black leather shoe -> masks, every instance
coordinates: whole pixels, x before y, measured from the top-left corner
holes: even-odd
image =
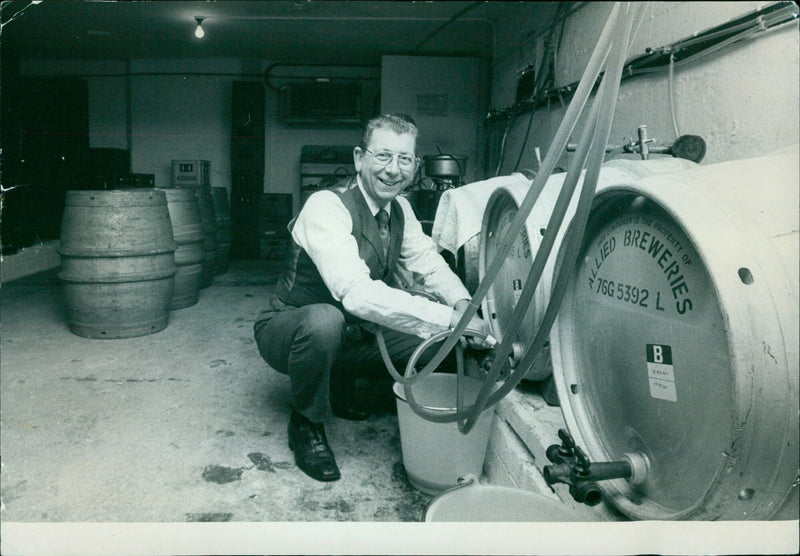
[[[354,421],[362,421],[367,419],[370,415],[369,411],[359,407],[352,403],[344,405],[345,404],[337,404],[332,402],[331,407],[334,415],[341,418]]]
[[[323,423],[312,423],[300,414],[293,410],[288,427],[288,439],[290,449],[294,451],[296,464],[304,473],[318,481],[333,481],[340,479],[340,471],[335,461],[334,455],[327,442]]]

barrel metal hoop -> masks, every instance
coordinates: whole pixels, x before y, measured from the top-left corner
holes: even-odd
[[[81,283],[92,284],[108,283],[106,284],[119,283],[148,282],[161,280],[173,277],[178,271],[178,267],[174,266],[161,272],[120,274],[105,276],[93,276],[90,280],[83,277],[75,277],[66,272],[59,273],[58,276],[62,281],[79,284]]]
[[[173,241],[171,247],[161,246],[155,249],[143,250],[122,249],[114,250],[84,249],[60,246],[57,251],[60,255],[79,258],[129,257],[149,256],[169,253],[175,251],[178,247],[178,243]]]

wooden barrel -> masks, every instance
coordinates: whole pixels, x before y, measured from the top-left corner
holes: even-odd
[[[503,339],[527,279],[528,274],[549,222],[550,217],[566,175],[562,173],[552,175],[546,183],[526,222],[526,226],[517,237],[498,274],[482,303],[483,314],[492,329],[492,334],[499,340]],[[518,182],[497,187],[490,196],[485,209],[481,231],[478,275],[482,280],[495,255],[506,230],[515,216],[530,187],[529,183]],[[601,168],[598,180],[598,189],[612,185],[632,182],[645,176],[694,167],[694,163],[682,159],[665,158],[645,161],[615,160],[608,162]],[[520,360],[524,355],[524,347],[530,343],[538,330],[550,297],[555,259],[551,256],[517,335],[515,359]],[[544,380],[552,374],[552,363],[547,344],[525,377],[529,380]],[[573,217],[577,201],[575,194],[565,217],[567,222]],[[566,227],[562,226],[555,243],[553,253],[558,252]]]
[[[216,269],[216,274],[223,274],[228,271],[231,251],[232,233],[232,222],[227,189],[223,187],[211,187],[212,199],[215,213],[216,225],[216,256],[217,260]]]
[[[595,461],[618,461],[626,454],[637,454],[649,463],[644,483],[633,485],[622,479],[599,482],[607,498],[624,513],[639,520],[692,520],[797,519],[798,513],[798,251],[798,188],[800,160],[796,147],[788,153],[698,167],[682,172],[649,177],[602,190],[595,199],[580,256],[551,335],[554,376],[565,420],[576,442]]]
[[[90,338],[122,338],[140,336],[160,331],[167,326],[176,270],[174,253],[176,248],[165,193],[152,189],[130,189],[101,191],[67,191],[61,229],[61,270],[58,277],[63,281],[68,320],[71,331],[77,335]]]
[[[194,192],[196,196],[200,212],[203,239],[202,243],[204,255],[201,277],[200,287],[204,288],[210,285],[215,274],[215,270],[217,258],[216,231],[216,219],[213,201],[209,185],[181,185],[180,188],[185,188]]]
[[[177,266],[174,290],[170,306],[171,310],[188,307],[197,304],[201,281],[204,257],[203,242],[204,237],[197,198],[193,190],[178,188],[164,188],[171,220],[174,239],[177,244],[177,248],[175,252],[175,262]]]

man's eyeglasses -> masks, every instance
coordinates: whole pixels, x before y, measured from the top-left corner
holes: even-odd
[[[396,156],[400,167],[404,169],[411,169],[417,164],[418,160],[417,158],[406,154],[398,154],[387,151],[381,151],[375,152],[364,146],[363,150],[371,154],[376,162],[383,166],[390,164],[394,157]]]

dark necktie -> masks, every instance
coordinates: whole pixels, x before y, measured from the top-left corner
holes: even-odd
[[[376,215],[376,220],[378,225],[379,235],[383,249],[384,258],[388,258],[388,252],[390,240],[389,223],[389,215],[385,209],[381,209]]]

